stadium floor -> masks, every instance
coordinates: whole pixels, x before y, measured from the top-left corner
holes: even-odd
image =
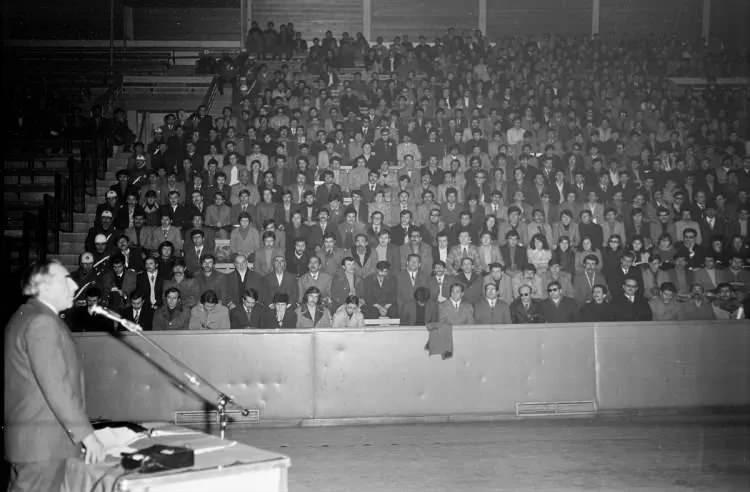
[[[661,419],[530,420],[491,423],[279,428],[230,428],[228,437],[264,449],[288,455],[292,461],[289,477],[289,492],[478,491],[564,491],[587,490],[628,491],[750,491],[750,419],[721,419],[684,418],[677,421]]]

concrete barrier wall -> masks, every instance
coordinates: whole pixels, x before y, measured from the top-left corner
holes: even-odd
[[[750,406],[750,322],[714,322],[710,323],[682,323],[468,326],[454,328],[454,358],[428,357],[424,349],[428,332],[418,327],[375,328],[360,330],[313,330],[297,331],[245,330],[202,332],[154,332],[150,334],[158,344],[180,357],[219,388],[250,407],[259,408],[264,421],[289,423],[338,421],[348,419],[373,420],[428,417],[457,418],[515,415],[517,403],[589,401],[600,411],[713,406]],[[172,420],[177,410],[200,410],[215,397],[204,385],[195,393],[175,365],[138,337],[88,333],[75,335],[83,356],[87,380],[87,401],[91,417],[140,420]],[[143,352],[152,355],[153,363],[144,358]]]

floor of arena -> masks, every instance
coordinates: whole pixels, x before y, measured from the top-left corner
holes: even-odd
[[[508,491],[528,490],[541,491],[603,490],[620,491],[750,491],[750,419],[689,419],[651,419],[533,420],[462,424],[431,424],[296,428],[230,428],[228,438],[290,456],[289,491],[294,492],[323,491],[327,492]]]

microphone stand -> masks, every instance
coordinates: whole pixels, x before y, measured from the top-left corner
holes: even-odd
[[[92,310],[92,312],[108,318],[123,326],[128,331],[135,334],[147,343],[167,356],[171,362],[178,366],[187,380],[196,387],[200,387],[202,383],[216,394],[217,398],[216,408],[217,410],[217,424],[219,425],[221,441],[225,439],[225,433],[228,421],[226,410],[229,405],[236,407],[244,417],[250,415],[250,410],[240,404],[231,397],[223,392],[209,381],[194,370],[185,363],[149,337],[144,334],[141,326],[134,322],[125,319],[113,312],[100,306],[95,306]],[[150,355],[144,354],[149,358],[153,361],[153,359]]]

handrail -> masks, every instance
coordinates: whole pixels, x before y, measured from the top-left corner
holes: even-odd
[[[40,261],[44,261],[49,253],[55,254],[59,252],[59,235],[60,223],[59,212],[56,208],[54,197],[45,194],[42,208],[39,217],[39,224],[38,228],[40,249],[38,257]]]
[[[206,106],[207,110],[207,113],[211,113],[216,97],[218,90],[218,83],[219,77],[215,75],[212,80],[202,101],[202,105]]]
[[[45,204],[50,203],[52,208],[47,212],[52,216],[56,219],[49,225],[56,226],[56,231],[64,230],[66,232],[72,232],[73,228],[74,199],[73,195],[72,176],[67,176],[59,172],[55,176],[55,193],[54,197],[45,194]]]

